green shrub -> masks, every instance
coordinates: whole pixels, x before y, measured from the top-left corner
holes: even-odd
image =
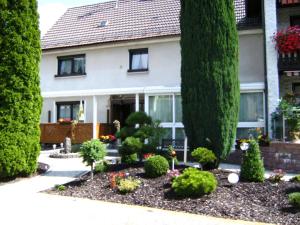
[[[292,193],[288,195],[288,199],[290,204],[297,208],[300,208],[300,192],[296,192]]]
[[[300,183],[300,175],[296,175],[298,176],[295,176],[289,180],[292,182],[295,182]]]
[[[81,144],[74,144],[73,146],[72,144],[71,151],[72,153],[76,153],[80,152],[80,150]]]
[[[84,142],[80,148],[80,154],[83,159],[83,162],[87,164],[87,165],[91,167],[91,177],[93,180],[93,170],[94,164],[96,161],[103,160],[106,154],[106,147],[103,143],[98,140],[92,140],[90,141]]]
[[[59,191],[65,191],[66,189],[67,188],[63,185],[55,185],[55,189]]]
[[[129,155],[135,153],[140,153],[141,150],[143,146],[143,144],[140,140],[139,138],[131,137],[127,137],[123,143],[120,149],[120,154],[123,155]]]
[[[177,195],[183,197],[198,197],[202,196],[206,194],[209,194],[216,190],[217,185],[217,181],[215,177],[212,173],[205,171],[201,171],[195,168],[188,168],[184,170],[182,174],[175,178],[172,183],[172,188]]]
[[[148,158],[145,162],[144,168],[145,170],[146,176],[153,178],[159,177],[166,174],[169,169],[169,164],[167,160],[163,157],[159,155],[158,155]]]
[[[155,153],[156,153],[156,146],[151,144],[144,144],[141,151],[142,154]]]
[[[128,165],[133,165],[137,163],[138,159],[137,153],[132,153],[134,154],[127,154],[121,155],[121,162]]]
[[[141,126],[146,124],[150,125],[152,122],[152,120],[150,116],[149,116],[144,112],[133,112],[135,113],[131,113],[126,120],[126,123],[128,126],[135,127],[136,124],[137,126],[137,124]]]
[[[263,182],[264,180],[264,173],[265,171],[261,157],[261,155],[258,143],[254,140],[250,140],[249,145],[249,149],[244,153],[243,160],[241,167],[240,177],[242,181],[257,182]]]
[[[0,1],[0,91],[0,178],[10,178],[18,176],[26,176],[35,172],[37,168],[37,161],[40,151],[40,119],[42,100],[40,93],[39,65],[41,52],[40,43],[40,37],[37,7],[37,1],[20,0],[18,1]]]
[[[124,194],[128,193],[133,192],[139,187],[141,183],[140,180],[131,178],[126,178],[128,179],[121,179],[118,184],[117,187],[120,193]]]
[[[108,167],[107,163],[104,161],[102,162],[96,163],[94,171],[96,173],[102,173],[107,171],[107,167]]]
[[[116,137],[121,139],[123,141],[128,137],[133,136],[135,133],[137,129],[134,127],[122,127],[120,131],[116,133]]]
[[[214,153],[210,150],[206,148],[200,148],[202,147],[195,149],[191,154],[194,159],[199,163],[201,164],[203,169],[205,170],[209,170],[215,168],[216,166],[217,159]]]

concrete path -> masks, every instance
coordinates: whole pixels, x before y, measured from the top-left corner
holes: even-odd
[[[0,214],[1,224],[10,225],[19,224],[42,225],[57,225],[64,224],[81,225],[85,224],[114,225],[181,225],[185,224],[190,225],[246,225],[263,224],[217,218],[184,213],[156,209],[144,207],[132,206],[127,205],[67,197],[46,194],[38,192],[52,187],[57,184],[63,184],[72,181],[72,180],[89,170],[81,163],[81,159],[50,159],[47,154],[41,154],[39,161],[49,164],[51,167],[49,172],[44,175],[26,179],[0,186]]]

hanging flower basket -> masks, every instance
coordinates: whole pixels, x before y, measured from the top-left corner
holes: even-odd
[[[273,39],[276,44],[276,49],[277,49],[279,53],[285,54],[294,53],[300,50],[300,27],[298,26],[293,26],[289,27],[285,30],[279,31],[276,33],[274,35]]]

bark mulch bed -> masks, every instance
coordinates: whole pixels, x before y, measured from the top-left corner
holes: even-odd
[[[168,210],[181,211],[198,214],[203,214],[212,216],[251,221],[293,225],[300,224],[300,211],[290,206],[288,202],[288,193],[296,191],[300,191],[300,184],[288,182],[282,182],[278,184],[274,184],[268,181],[261,183],[247,183],[241,182],[235,185],[230,185],[227,180],[228,173],[223,171],[217,170],[213,171],[217,178],[219,183],[216,192],[212,193],[211,195],[196,199],[180,199],[172,192],[170,179],[166,176],[154,179],[149,179],[144,177],[144,171],[142,167],[128,168],[121,166],[115,166],[110,168],[110,172],[103,173],[95,175],[94,180],[89,180],[88,174],[80,180],[69,183],[65,191],[49,190],[48,193],[98,200],[159,208]],[[132,176],[138,178],[142,181],[142,185],[133,193],[125,195],[119,194],[117,191],[110,188],[109,178],[111,171],[117,171],[128,172]]]

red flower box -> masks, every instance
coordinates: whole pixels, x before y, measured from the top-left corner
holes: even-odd
[[[285,54],[297,52],[299,49],[300,51],[300,27],[298,26],[291,26],[284,30],[280,31],[279,31],[275,34],[274,35],[273,40],[275,41],[276,45],[276,49],[281,53]]]

